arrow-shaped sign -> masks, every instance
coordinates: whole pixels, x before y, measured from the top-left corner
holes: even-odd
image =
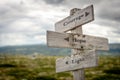
[[[57,32],[47,31],[47,45],[51,47],[55,47],[68,48],[76,48],[81,49],[79,48],[90,49],[95,48],[97,50],[108,50],[109,49],[108,44],[108,39],[100,37],[91,36],[87,35],[75,34],[65,33],[61,33]]]
[[[91,6],[89,6],[86,8],[82,9],[78,11],[73,15],[69,16],[64,19],[60,21],[55,24],[55,30],[58,32],[64,32],[72,29],[84,24],[94,20],[93,6],[92,4]]]
[[[68,71],[77,70],[83,68],[85,68],[94,67],[98,65],[97,54],[96,56],[95,50],[87,50],[83,52],[81,52],[81,54],[74,55],[70,57],[68,56],[64,58],[58,58],[56,61],[56,72],[61,72]]]

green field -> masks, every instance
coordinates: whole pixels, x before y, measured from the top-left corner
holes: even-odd
[[[72,72],[68,72],[58,73],[55,72],[55,62],[56,58],[59,58],[56,56],[47,56],[39,55],[36,57],[21,55],[9,55],[5,56],[0,56],[0,80],[73,80]],[[99,59],[99,66],[98,66],[94,68],[85,69],[85,79],[88,80],[120,80],[120,56],[100,56]]]

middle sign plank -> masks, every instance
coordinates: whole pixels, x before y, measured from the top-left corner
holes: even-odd
[[[60,21],[55,24],[55,30],[58,32],[64,32],[72,29],[84,24],[94,20],[93,6],[92,4],[91,6],[89,6],[86,8],[82,9],[78,11],[73,15],[69,16],[64,19]]]
[[[50,31],[47,31],[47,45],[50,47],[58,47],[65,48],[69,48],[76,49],[74,48],[79,49],[83,48],[86,49],[91,49],[95,48],[97,50],[108,50],[109,48],[108,43],[108,39],[100,37],[91,36],[87,35],[76,34],[68,33],[62,33]]]

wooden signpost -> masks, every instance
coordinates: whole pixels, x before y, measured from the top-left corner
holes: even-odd
[[[63,58],[58,58],[56,61],[56,72],[72,71],[73,73],[74,80],[84,80],[84,68],[94,67],[98,65],[98,61],[97,57],[96,50],[108,50],[109,48],[108,43],[108,39],[101,37],[92,36],[88,35],[84,35],[82,32],[82,25],[89,22],[94,20],[94,18],[93,5],[91,5],[83,9],[81,9],[75,8],[70,11],[70,16],[69,16],[64,19],[60,21],[55,24],[55,30],[56,32],[51,31],[47,31],[47,45],[50,47],[70,48],[72,49],[72,51],[71,56],[67,56]],[[71,31],[71,33],[64,33],[68,31]]]

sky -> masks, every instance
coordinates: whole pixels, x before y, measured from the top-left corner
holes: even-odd
[[[82,9],[92,4],[93,4],[94,8],[94,12],[95,20],[82,26],[83,28],[83,32],[84,34],[96,36],[108,38],[110,44],[111,43],[120,43],[120,0],[72,0],[74,1],[70,0],[0,0],[0,46],[4,46],[21,45],[42,44],[46,44],[46,30],[55,31],[55,23],[63,19],[68,16],[69,16],[70,10],[74,8],[80,8]]]

